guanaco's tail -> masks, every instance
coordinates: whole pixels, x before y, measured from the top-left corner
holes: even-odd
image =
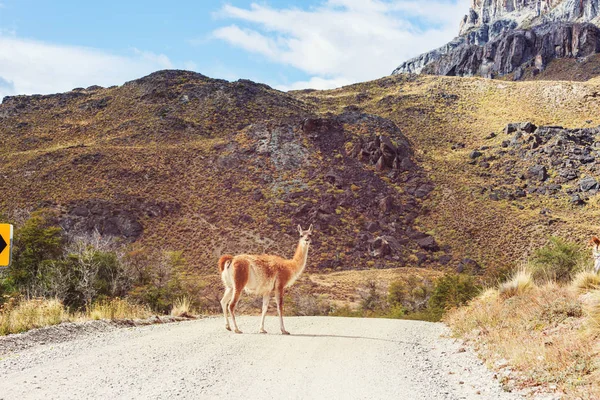
[[[220,272],[223,272],[227,265],[229,263],[232,261],[233,257],[232,255],[224,255],[222,256],[221,256],[218,262],[218,264]]]

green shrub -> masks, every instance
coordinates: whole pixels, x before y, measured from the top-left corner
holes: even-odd
[[[183,284],[187,274],[187,262],[183,257],[181,251],[165,251],[157,262],[147,265],[144,272],[139,275],[144,277],[144,281],[140,282],[132,289],[130,293],[132,297],[140,302],[147,304],[154,310],[161,313],[169,313],[176,299],[186,295]]]
[[[535,281],[539,281],[544,280],[548,281],[567,282],[571,280],[578,271],[582,270],[587,260],[587,254],[579,244],[556,237],[552,237],[547,245],[534,251],[533,255],[529,261],[529,268]]]
[[[44,285],[44,278],[42,274],[44,263],[60,258],[63,253],[65,243],[61,228],[54,225],[54,215],[45,209],[33,213],[21,228],[17,229],[15,233],[13,256],[13,260],[8,273],[14,285],[22,291],[35,295],[44,293],[38,293]]]
[[[398,280],[391,283],[388,289],[388,295],[387,300],[391,308],[396,308],[401,307],[406,314],[414,313],[426,309],[433,289],[433,284],[428,280],[418,278],[414,276],[410,276],[406,282]]]
[[[479,294],[481,288],[476,284],[475,280],[472,276],[461,274],[454,274],[444,276],[437,281],[434,289],[429,301],[429,311],[432,313],[441,317],[444,312],[449,309],[459,307],[466,304],[470,300]]]
[[[372,281],[369,281],[366,286],[366,293],[362,294],[361,307],[362,311],[373,312],[377,312],[387,308],[385,302],[384,298],[378,290],[376,282]]]

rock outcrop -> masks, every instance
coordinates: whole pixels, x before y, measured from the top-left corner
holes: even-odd
[[[548,0],[517,0],[509,1],[487,0],[473,0],[470,11],[461,22],[459,36],[444,46],[407,61],[398,67],[393,73],[421,73],[451,76],[482,76],[490,78],[514,73],[514,79],[521,79],[524,69],[531,68],[534,75],[544,70],[551,61],[558,58],[576,58],[581,59],[600,52],[600,0],[566,0],[559,2]]]

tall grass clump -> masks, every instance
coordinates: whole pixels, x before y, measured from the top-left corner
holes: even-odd
[[[538,282],[545,281],[568,282],[573,278],[576,273],[584,269],[589,257],[581,245],[556,237],[551,237],[548,244],[534,251],[528,266],[534,279]]]
[[[530,291],[536,287],[534,280],[530,271],[524,268],[519,269],[521,270],[516,271],[512,277],[508,281],[501,283],[498,290],[500,294],[503,298],[507,298],[519,295],[522,295]]]
[[[186,296],[183,296],[175,299],[170,315],[178,317],[189,316],[192,314],[191,308],[192,310],[192,304],[190,298]]]
[[[87,312],[89,319],[96,320],[105,319],[109,320],[130,319],[137,319],[148,318],[153,314],[150,308],[145,305],[136,304],[120,298],[115,298],[108,300],[103,300],[96,302],[89,308]]]
[[[591,270],[587,269],[577,273],[574,277],[572,281],[571,286],[576,290],[580,292],[586,292],[586,291],[600,288],[600,275]]]
[[[13,298],[0,307],[0,335],[4,335],[23,332],[31,329],[60,324],[60,323],[69,319],[69,316],[62,303],[55,299],[35,299],[20,301],[20,302]]]

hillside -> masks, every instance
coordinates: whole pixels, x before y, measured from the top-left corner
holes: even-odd
[[[227,82],[184,71],[161,71],[119,87],[78,89],[68,93],[46,96],[21,96],[5,98],[0,108],[1,170],[0,190],[11,195],[0,199],[0,211],[9,217],[43,207],[59,210],[59,223],[70,234],[89,233],[95,230],[152,251],[180,250],[198,273],[214,273],[217,258],[225,252],[272,252],[291,256],[296,242],[296,225],[313,223],[318,233],[311,253],[311,271],[397,267],[414,264],[417,259],[436,266],[440,257],[450,258],[448,248],[440,249],[432,237],[414,228],[414,219],[421,214],[420,201],[434,189],[414,159],[412,146],[395,123],[379,116],[348,110],[333,114],[317,114],[315,106],[290,95],[250,81]]]
[[[467,256],[491,270],[517,264],[551,235],[567,237],[582,243],[598,230],[596,186],[582,193],[579,184],[586,177],[598,178],[596,155],[597,129],[588,129],[582,133],[586,141],[578,144],[569,139],[550,154],[542,151],[547,147],[538,136],[547,128],[531,133],[519,131],[504,133],[508,123],[530,122],[538,126],[561,126],[567,128],[594,128],[600,124],[597,112],[599,87],[596,79],[586,83],[537,81],[533,82],[503,82],[477,78],[440,77],[421,75],[399,75],[324,92],[297,92],[297,96],[310,102],[323,111],[338,112],[352,103],[355,109],[389,118],[397,124],[413,144],[418,159],[436,189],[423,204],[423,212],[416,220],[418,229],[432,234],[440,245],[451,247],[455,262]],[[546,171],[543,180],[536,180],[529,170],[536,165]],[[549,136],[569,135],[570,130],[550,129]],[[573,175],[561,180],[559,174],[565,170],[575,170]],[[577,161],[583,154],[593,155],[588,163]],[[533,150],[530,140],[539,141]],[[571,201],[576,194],[582,201]]]
[[[328,91],[281,92],[247,81],[227,82],[184,71],[161,71],[119,87],[78,89],[61,95],[7,97],[0,106],[0,190],[9,194],[0,200],[0,212],[15,220],[25,211],[47,206],[61,211],[60,223],[70,233],[98,231],[151,251],[180,250],[198,274],[214,273],[217,257],[225,252],[266,251],[290,256],[296,241],[295,226],[314,223],[317,233],[309,259],[309,272],[414,266],[457,270],[491,276],[516,263],[553,234],[581,241],[597,231],[597,186],[591,180],[583,191],[580,182],[589,176],[597,179],[596,142],[598,118],[600,83],[544,82],[511,83],[472,78],[399,75]],[[540,127],[537,131],[503,133],[508,124],[528,121]],[[566,144],[556,147],[556,136],[566,136]],[[552,152],[541,151],[551,145],[555,146]]]

